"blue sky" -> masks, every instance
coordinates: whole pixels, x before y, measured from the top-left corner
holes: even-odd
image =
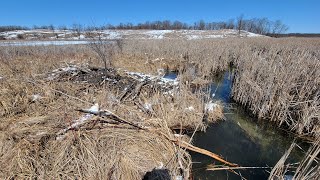
[[[25,26],[42,25],[71,25],[74,23],[79,23],[87,25],[92,25],[117,24],[121,22],[125,23],[130,22],[134,23],[157,20],[178,20],[183,22],[192,23],[201,19],[208,21],[222,21],[230,19],[234,19],[242,13],[245,18],[266,17],[273,21],[279,19],[290,27],[289,32],[320,33],[320,0],[226,0],[212,1],[198,0],[157,0],[119,0],[115,1],[89,0],[1,0],[0,4],[1,8],[0,13],[0,25],[21,25]]]

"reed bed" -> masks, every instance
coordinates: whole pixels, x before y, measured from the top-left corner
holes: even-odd
[[[284,125],[299,135],[314,136],[320,133],[319,128],[320,92],[320,64],[318,51],[311,51],[306,47],[300,47],[298,48],[290,46],[286,47],[281,44],[275,44],[265,49],[262,48],[253,52],[245,48],[244,52],[240,55],[239,60],[235,62],[235,72],[233,86],[233,98],[237,101],[246,106],[255,114],[260,118],[268,119],[275,122],[280,125]],[[244,62],[242,59],[246,59]]]
[[[169,70],[174,70],[187,75],[186,81],[191,82],[197,78],[204,80],[209,80],[214,74],[232,69],[234,80],[233,79],[232,95],[233,99],[251,110],[252,113],[261,119],[265,119],[274,122],[280,126],[283,126],[302,136],[314,136],[319,133],[319,125],[320,93],[319,89],[320,85],[320,58],[319,49],[320,39],[293,38],[277,39],[267,38],[245,39],[231,39],[183,41],[184,40],[142,41],[127,41],[124,47],[124,56],[137,57],[137,61],[140,63],[150,64],[157,68],[165,68]]]
[[[124,40],[122,52],[114,55],[111,60],[114,67],[133,71],[159,75],[159,70],[179,72],[180,90],[172,92],[173,96],[154,90],[151,94],[147,85],[142,88],[138,98],[133,101],[119,102],[117,98],[121,95],[121,88],[108,87],[87,83],[75,83],[70,81],[52,82],[43,81],[42,77],[52,70],[68,64],[87,64],[87,66],[102,66],[102,63],[94,52],[86,45],[68,46],[26,47],[4,47],[0,49],[0,64],[1,102],[0,106],[1,138],[1,162],[11,162],[1,165],[3,177],[31,177],[40,176],[52,178],[90,178],[109,177],[113,179],[139,179],[144,174],[164,162],[173,177],[178,174],[179,168],[186,169],[190,168],[190,157],[185,152],[157,134],[117,128],[100,128],[98,133],[85,126],[76,131],[72,130],[62,144],[51,137],[59,130],[69,125],[72,120],[82,116],[73,109],[87,107],[94,102],[128,120],[140,124],[160,128],[167,136],[172,137],[174,133],[173,129],[182,129],[186,127],[205,130],[206,124],[203,120],[207,115],[213,121],[223,117],[219,105],[216,112],[210,115],[206,111],[205,105],[209,100],[203,92],[191,93],[192,87],[210,82],[215,74],[232,69],[233,80],[232,95],[233,99],[244,106],[261,119],[273,122],[279,126],[285,127],[301,136],[309,136],[315,139],[319,136],[320,130],[319,112],[320,108],[320,60],[320,39],[290,38],[281,39],[263,38],[240,39],[236,38],[210,40]],[[115,146],[121,147],[122,151],[116,151]],[[318,151],[312,151],[314,156],[318,156]],[[12,153],[6,153],[9,149],[13,149]],[[165,156],[161,152],[168,152]],[[102,171],[103,167],[109,171]],[[35,95],[42,97],[37,99]],[[139,143],[144,144],[137,147]]]
[[[116,96],[111,89],[100,88],[86,84],[77,84],[70,82],[61,82],[41,83],[41,81],[33,80],[38,85],[22,80],[5,79],[1,83],[1,120],[0,132],[1,142],[0,146],[1,178],[75,178],[88,179],[92,178],[105,179],[141,179],[148,172],[156,168],[167,168],[169,177],[187,177],[192,163],[188,152],[176,146],[167,137],[175,139],[174,132],[170,129],[166,120],[153,117],[156,121],[140,112],[138,108],[133,105],[112,101]],[[123,118],[142,125],[155,127],[162,134],[147,131],[139,130],[125,126],[114,126],[102,123],[97,119],[93,119],[88,123],[78,128],[67,131],[62,140],[58,139],[58,133],[83,116],[74,110],[89,106],[93,102],[100,102],[101,106],[118,114]]]
[[[212,111],[205,111],[204,93],[191,93],[189,88],[181,86],[170,94],[165,94],[158,88],[143,86],[139,95],[133,94],[120,101],[120,98],[126,86],[107,84],[102,84],[101,80],[81,81],[71,72],[61,73],[61,77],[50,79],[55,69],[73,64],[87,66],[100,66],[98,59],[87,59],[86,53],[93,53],[87,47],[79,46],[69,51],[62,47],[41,47],[39,51],[36,47],[11,47],[0,49],[5,55],[1,55],[0,104],[0,178],[7,179],[13,178],[74,179],[141,179],[149,172],[156,170],[166,178],[189,178],[191,167],[191,159],[186,149],[175,144],[172,140],[188,142],[192,141],[180,131],[186,129],[204,130],[208,123],[203,121],[204,115],[210,115],[210,121],[215,121],[224,116],[219,105]],[[149,127],[155,131],[138,129],[128,125],[109,123],[109,120],[98,117],[91,117],[90,121],[78,127],[66,130],[61,139],[60,132],[76,122],[75,120],[83,118],[85,115],[74,110],[91,107],[94,103],[98,103],[101,109],[107,109],[125,120],[144,127]],[[47,54],[43,53],[41,48],[48,49]],[[99,76],[88,76],[92,78],[102,78]],[[188,103],[194,106],[189,109]]]

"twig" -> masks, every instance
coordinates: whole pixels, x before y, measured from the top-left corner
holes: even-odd
[[[143,129],[145,130],[146,128],[139,125],[126,120],[107,110],[106,110],[95,112],[88,110],[81,109],[77,110],[77,111],[89,114],[91,114],[102,117],[108,117],[120,123],[122,123],[130,125],[139,129]]]
[[[247,169],[271,169],[274,167],[240,167],[242,166],[238,167],[225,167],[227,166],[219,167],[211,167],[211,165],[209,165],[207,169],[208,170],[212,171],[227,170],[232,170]]]

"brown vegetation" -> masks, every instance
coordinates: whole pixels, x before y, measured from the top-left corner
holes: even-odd
[[[1,178],[77,178],[88,179],[92,178],[107,179],[141,179],[145,173],[156,168],[168,170],[170,176],[174,178],[180,176],[188,179],[191,166],[191,159],[185,148],[174,142],[190,141],[187,136],[176,134],[186,128],[204,130],[207,124],[203,121],[203,117],[208,113],[211,122],[223,117],[220,106],[209,112],[204,110],[204,94],[198,93],[191,93],[189,88],[182,86],[178,90],[165,94],[157,83],[149,82],[143,84],[122,72],[112,71],[106,79],[102,78],[103,70],[93,67],[102,63],[87,46],[77,46],[53,47],[7,47],[1,49],[0,66],[1,71],[0,88],[0,170]],[[123,119],[143,127],[150,127],[157,131],[149,131],[138,129],[127,124],[115,121],[111,118],[105,118],[97,116],[88,116],[74,110],[89,107],[94,103],[99,103],[101,109],[107,109]],[[83,117],[88,117],[88,121],[76,126],[69,127]],[[112,79],[119,81],[115,84],[107,80],[112,75],[116,78]],[[187,109],[192,103],[193,109]],[[105,82],[106,86],[102,86]]]
[[[244,105],[260,118],[276,122],[279,126],[283,125],[300,135],[313,136],[319,134],[319,115],[320,103],[319,99],[320,75],[320,60],[319,47],[320,43],[319,39],[304,39],[300,38],[280,39],[260,38],[258,39],[228,39],[185,41],[170,40],[156,41],[128,41],[124,47],[125,57],[134,57],[138,65],[144,63],[148,64],[152,67],[161,68],[165,64],[169,64],[168,69],[172,70],[172,67],[178,67],[174,70],[181,72],[190,72],[190,67],[194,77],[200,77],[205,80],[209,79],[214,74],[218,72],[228,70],[232,64],[234,79],[232,93],[233,99],[238,102]]]
[[[32,177],[39,176],[55,178],[62,177],[76,177],[81,178],[100,177],[139,179],[147,172],[158,166],[161,161],[169,171],[175,177],[182,168],[186,178],[190,167],[190,158],[183,148],[178,148],[164,136],[117,125],[112,126],[101,123],[88,123],[75,130],[68,131],[66,139],[60,143],[54,137],[58,131],[69,126],[72,121],[83,116],[74,110],[87,107],[97,102],[104,108],[131,122],[160,129],[166,136],[175,138],[173,129],[193,128],[205,130],[206,124],[202,121],[206,113],[204,104],[209,100],[203,92],[191,93],[193,84],[204,84],[217,73],[232,68],[233,80],[232,96],[234,100],[245,106],[261,119],[272,121],[279,125],[284,126],[302,136],[309,136],[316,138],[320,134],[319,110],[320,64],[319,39],[303,39],[299,38],[279,39],[264,38],[254,39],[233,39],[202,40],[128,40],[124,42],[122,52],[114,55],[112,63],[114,67],[123,69],[118,71],[119,75],[125,74],[124,69],[156,75],[159,69],[178,71],[180,80],[179,91],[173,91],[173,95],[165,94],[150,84],[140,84],[135,81],[134,86],[128,94],[123,97],[124,86],[109,85],[107,89],[102,88],[102,79],[94,83],[75,78],[83,72],[62,74],[62,80],[44,80],[48,73],[55,69],[72,64],[83,64],[87,67],[102,66],[98,56],[88,46],[14,47],[0,48],[1,95],[0,100],[1,143],[0,148],[1,169],[4,177]],[[211,115],[213,121],[224,116],[220,111]],[[33,100],[38,93],[41,98]],[[318,151],[313,151],[314,156],[318,156]],[[7,153],[10,148],[13,153]]]

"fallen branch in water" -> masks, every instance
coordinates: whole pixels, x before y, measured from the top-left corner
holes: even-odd
[[[238,165],[239,164],[232,163],[225,160],[218,155],[213,153],[209,151],[192,145],[186,142],[177,140],[172,140],[175,144],[179,146],[187,149],[201,154],[206,155],[213,158],[214,159],[221,162],[225,164],[233,167],[237,167]]]
[[[225,170],[232,170],[247,169],[271,169],[274,167],[240,167],[242,166],[236,167],[220,166],[208,165],[206,170],[214,171]]]
[[[148,131],[157,133],[164,136],[169,140],[176,144],[177,146],[202,154],[210,157],[225,164],[233,167],[237,167],[238,165],[234,163],[228,162],[218,155],[207,150],[194,146],[187,142],[176,139],[169,138],[168,136],[161,132],[160,132],[156,129],[148,127],[144,127],[142,126],[126,120],[107,110],[100,111],[98,110],[92,111],[90,108],[89,110],[85,109],[79,109],[81,110],[76,110],[85,113],[87,113],[87,115],[95,115],[101,117],[106,117],[110,118],[115,121],[121,123],[130,125],[140,130],[146,130]]]

